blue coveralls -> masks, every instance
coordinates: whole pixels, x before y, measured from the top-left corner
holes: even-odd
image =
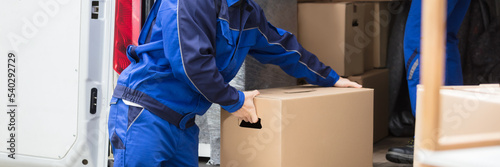
[[[404,56],[406,64],[405,64],[407,75],[407,80],[411,103],[412,111],[413,115],[415,115],[416,110],[416,94],[417,90],[416,87],[420,81],[420,62],[421,22],[422,9],[421,6],[421,0],[413,0],[411,6],[405,29],[404,42]],[[463,85],[463,80],[458,43],[457,34],[470,3],[470,0],[448,0],[447,9],[446,45],[445,76],[444,85]]]
[[[278,65],[288,74],[298,78],[304,78],[310,83],[322,86],[333,86],[339,78],[336,72],[319,61],[316,56],[302,48],[295,36],[268,23],[261,8],[252,0],[156,0],[139,37],[139,46],[129,46],[126,51],[131,62],[130,66],[123,71],[118,80],[111,104],[109,120],[109,134],[113,149],[116,166],[198,166],[198,128],[194,123],[194,114],[203,115],[213,103],[218,103],[226,110],[232,113],[241,108],[245,98],[243,93],[227,84],[236,74],[248,53],[262,63],[269,63]]]

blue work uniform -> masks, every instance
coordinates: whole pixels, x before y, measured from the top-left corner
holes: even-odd
[[[420,81],[420,53],[421,31],[421,17],[422,13],[421,0],[413,0],[411,6],[406,25],[404,39],[404,56],[406,64],[405,65],[407,77],[407,82],[409,91],[412,110],[413,115],[415,116],[416,108],[416,100],[417,86]],[[448,0],[447,7],[446,46],[445,72],[444,85],[463,85],[463,80],[461,64],[461,59],[458,47],[458,41],[457,34],[469,6],[471,0]]]
[[[268,23],[261,8],[252,0],[156,0],[139,37],[139,46],[129,46],[126,51],[131,63],[120,75],[112,98],[109,120],[109,134],[113,149],[116,166],[197,166],[198,136],[199,129],[194,123],[194,117],[205,113],[212,103],[219,104],[230,113],[240,110],[245,98],[243,93],[228,85],[229,81],[236,75],[248,53],[262,63],[279,65],[286,73],[297,78],[305,78],[309,83],[324,86],[333,86],[339,78],[336,72],[319,61],[317,57],[304,49],[297,41],[295,36]]]

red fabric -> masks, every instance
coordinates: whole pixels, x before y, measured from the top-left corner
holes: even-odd
[[[114,50],[113,67],[115,71],[119,74],[130,64],[126,54],[126,49],[128,45],[137,45],[140,32],[141,24],[141,0],[117,0],[116,5],[115,12],[115,21],[114,44]]]

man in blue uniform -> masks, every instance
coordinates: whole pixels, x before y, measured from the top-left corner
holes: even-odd
[[[408,88],[410,97],[412,112],[415,117],[416,110],[416,100],[417,86],[420,81],[420,54],[421,24],[422,0],[413,0],[411,6],[407,20],[404,38],[404,54]],[[447,7],[446,47],[445,74],[444,85],[462,85],[463,81],[461,65],[461,59],[458,47],[458,41],[457,34],[470,3],[470,0],[448,0]],[[412,138],[409,142],[407,146],[401,147],[390,148],[386,156],[386,159],[392,162],[401,163],[413,163],[413,147],[414,143]]]
[[[302,48],[293,35],[268,23],[261,8],[251,0],[156,0],[139,37],[139,46],[129,46],[126,52],[132,64],[121,73],[112,99],[109,120],[109,133],[115,159],[115,166],[198,166],[198,128],[194,122],[194,117],[205,113],[212,103],[220,104],[224,109],[243,120],[254,124],[258,119],[252,99],[258,95],[258,91],[241,92],[227,84],[236,74],[247,54],[251,55],[262,63],[270,63],[278,65],[288,74],[298,78],[304,78],[310,83],[322,86],[361,87],[360,85],[338,76],[335,71],[321,63],[314,55]]]

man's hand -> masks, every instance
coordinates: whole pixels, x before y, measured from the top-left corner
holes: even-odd
[[[349,79],[344,78],[340,77],[338,81],[336,82],[334,86],[337,87],[347,87],[358,88],[362,88],[362,85],[359,85],[358,83],[350,81]]]
[[[244,92],[245,98],[243,106],[240,109],[233,113],[232,114],[240,119],[244,120],[244,121],[252,123],[256,123],[258,121],[258,117],[256,111],[254,103],[254,97],[260,94],[260,92],[256,90],[252,91],[248,91]]]

